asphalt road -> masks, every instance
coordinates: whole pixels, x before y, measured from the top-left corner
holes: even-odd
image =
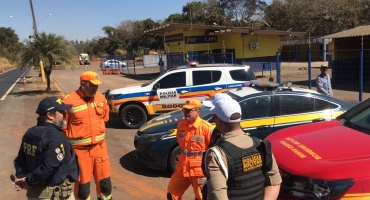
[[[23,75],[27,70],[28,69],[21,69],[15,68],[17,69],[13,69],[5,73],[1,74],[0,75],[0,101],[1,101],[5,100],[7,95],[15,85],[19,78],[21,78]]]
[[[80,66],[78,69],[54,70],[51,75],[57,86],[64,94],[58,93],[35,95],[31,92],[24,96],[22,92],[32,85],[30,84],[25,86],[19,84],[15,87],[1,112],[0,119],[0,125],[4,137],[0,141],[0,153],[5,156],[0,157],[0,168],[3,169],[0,173],[0,179],[5,180],[7,187],[0,187],[0,197],[12,197],[9,199],[25,199],[25,191],[17,192],[12,190],[9,175],[15,171],[12,163],[17,154],[22,136],[28,128],[35,125],[37,116],[35,112],[38,102],[45,96],[55,95],[56,96],[62,96],[79,88],[79,76],[85,70],[85,66]],[[113,186],[113,199],[166,199],[166,192],[171,172],[150,169],[135,159],[133,140],[137,130],[135,129],[123,129],[119,119],[111,119],[107,124],[106,137],[112,170],[111,175]],[[139,81],[130,76],[120,75],[103,75],[98,67],[98,63],[91,63],[89,70],[95,71],[99,73],[103,84],[99,86],[99,91],[103,92],[109,89],[114,89],[130,85],[143,83],[158,75],[155,69],[140,69],[152,72],[153,76],[145,76],[146,78],[140,78],[140,70],[136,77]],[[194,195],[190,187],[184,194],[183,199],[194,200]],[[95,184],[91,185],[91,199],[96,200],[95,189]],[[38,72],[31,70],[27,72],[27,76],[37,78]]]

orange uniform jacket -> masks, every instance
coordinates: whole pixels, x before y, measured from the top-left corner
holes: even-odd
[[[198,117],[193,124],[189,124],[187,120],[184,119],[180,121],[177,127],[177,133],[176,137],[181,151],[178,162],[175,169],[185,177],[204,177],[201,167],[203,152],[208,149],[209,143],[210,145],[211,134],[213,130],[213,126],[206,121]]]
[[[70,142],[74,146],[82,146],[94,144],[101,142],[105,139],[105,124],[109,119],[109,108],[107,104],[106,100],[103,94],[97,92],[94,97],[87,102],[84,100],[84,96],[80,90],[76,90],[76,91],[64,97],[63,102],[66,104],[71,104],[74,106],[67,113],[66,119],[67,123],[67,127],[64,128],[64,133]]]

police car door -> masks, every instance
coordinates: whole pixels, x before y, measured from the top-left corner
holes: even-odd
[[[159,114],[171,111],[172,110],[181,109],[183,104],[185,103],[186,99],[190,97],[189,94],[190,93],[189,86],[189,77],[188,70],[180,70],[182,71],[174,70],[176,71],[171,71],[165,76],[159,80],[154,84],[153,89],[156,90],[158,101],[153,101],[153,110],[155,114]]]
[[[223,92],[227,89],[226,78],[223,70],[220,67],[220,70],[195,69],[191,70],[192,84],[190,88],[191,92],[191,96],[192,98],[196,98],[201,101],[202,101],[209,98],[214,96],[217,93]]]
[[[263,139],[274,131],[274,124],[275,120],[274,115],[274,96],[268,95],[261,95],[248,98],[239,102],[241,107],[242,115],[242,120],[240,124],[244,132],[248,132],[252,136],[259,138],[259,139]]]

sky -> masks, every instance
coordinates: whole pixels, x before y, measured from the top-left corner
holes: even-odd
[[[95,37],[106,37],[102,29],[105,25],[115,27],[122,21],[127,20],[143,20],[149,18],[155,21],[165,19],[171,14],[182,13],[182,7],[187,3],[193,0],[32,0],[37,26],[38,32],[54,33],[58,35],[63,35],[66,39],[71,40],[86,41],[86,39],[91,39]],[[0,27],[9,27],[13,29],[18,36],[21,42],[27,39],[29,35],[33,33],[32,25],[33,25],[32,15],[29,0],[0,0]],[[268,4],[272,0],[266,0]]]

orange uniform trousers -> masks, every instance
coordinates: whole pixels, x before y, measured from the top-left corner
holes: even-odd
[[[79,196],[78,193],[80,184],[85,184],[91,182],[93,174],[95,180],[97,196],[102,197],[108,197],[102,193],[101,190],[100,182],[102,179],[109,178],[111,169],[109,159],[108,153],[105,139],[99,143],[94,145],[80,146],[75,146],[74,149],[78,157],[78,162],[80,170],[79,178],[78,182],[75,182],[74,191],[74,195],[77,200]]]
[[[193,187],[193,191],[195,196],[197,200],[202,200],[202,194],[201,190],[204,183],[206,179],[205,177],[185,177],[180,173],[176,170],[175,171],[171,177],[167,190],[171,195],[173,200],[181,200],[182,197],[184,193],[188,188],[191,185]]]

